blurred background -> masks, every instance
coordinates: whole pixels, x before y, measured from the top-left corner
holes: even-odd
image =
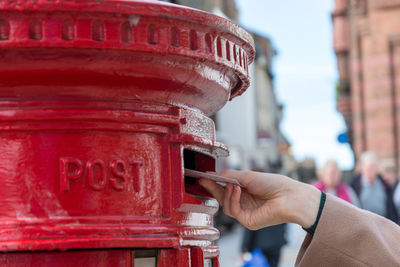
[[[251,87],[240,97],[236,98],[214,116],[218,140],[230,146],[231,156],[218,161],[218,169],[248,169],[285,174],[295,179],[311,183],[318,179],[318,169],[328,160],[335,160],[341,171],[342,181],[346,184],[358,171],[356,162],[364,151],[373,151],[379,159],[378,164],[379,170],[390,168],[396,182],[399,172],[399,144],[400,62],[400,0],[236,0],[171,0],[170,2],[200,9],[225,17],[237,23],[251,33],[255,41],[256,57],[250,69]],[[256,238],[237,225],[235,221],[219,212],[216,217],[216,226],[220,229],[222,237],[218,242],[221,249],[221,267],[241,266],[245,257],[242,252],[249,250],[246,238],[254,243]],[[304,236],[303,230],[293,225],[286,225],[262,236],[264,240],[276,239],[277,247],[282,248],[279,266],[293,266],[298,249]]]

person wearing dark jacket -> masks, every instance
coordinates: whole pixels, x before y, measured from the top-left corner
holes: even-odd
[[[386,162],[382,169],[382,177],[385,182],[390,185],[392,189],[393,201],[395,207],[397,212],[398,218],[398,224],[400,224],[400,184],[398,180],[397,173],[395,166],[393,162]]]
[[[374,153],[367,151],[362,154],[360,158],[360,169],[361,173],[357,175],[351,180],[350,185],[358,197],[361,207],[362,208],[387,218],[397,223],[398,223],[398,216],[393,199],[393,191],[391,186],[385,182],[379,174],[378,175],[377,157]]]
[[[285,237],[286,224],[281,224],[272,226],[253,231],[246,229],[244,233],[242,245],[242,252],[250,252],[257,248],[261,250],[266,258],[268,262],[271,267],[277,267],[279,263],[281,252],[281,248],[287,243]]]

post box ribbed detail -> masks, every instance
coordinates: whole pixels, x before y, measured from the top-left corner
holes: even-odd
[[[19,1],[0,1],[0,148],[0,251],[7,252],[0,255],[0,266],[74,266],[81,263],[90,266],[139,266],[149,258],[155,257],[157,266],[202,266],[209,263],[218,266],[218,249],[212,242],[220,235],[212,226],[212,217],[218,205],[196,182],[183,174],[184,167],[204,171],[215,170],[215,158],[227,155],[227,147],[215,141],[214,124],[208,117],[225,105],[228,100],[243,93],[249,84],[248,66],[254,58],[254,44],[249,34],[227,19],[193,9],[156,1],[106,1],[53,0]]]

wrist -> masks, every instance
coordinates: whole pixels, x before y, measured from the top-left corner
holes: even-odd
[[[318,213],[321,197],[321,193],[318,189],[313,186],[305,184],[298,183],[293,193],[294,197],[292,198],[291,209],[292,218],[291,219],[292,222],[297,224],[306,229],[310,227],[315,223]]]

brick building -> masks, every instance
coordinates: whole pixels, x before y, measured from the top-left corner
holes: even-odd
[[[335,0],[335,9],[332,14],[334,41],[334,49],[337,56],[339,79],[337,86],[337,94],[338,98],[337,107],[344,117],[348,130],[349,140],[356,158],[365,150],[370,150],[376,152],[382,160],[394,166],[399,174],[400,124],[400,0]]]

